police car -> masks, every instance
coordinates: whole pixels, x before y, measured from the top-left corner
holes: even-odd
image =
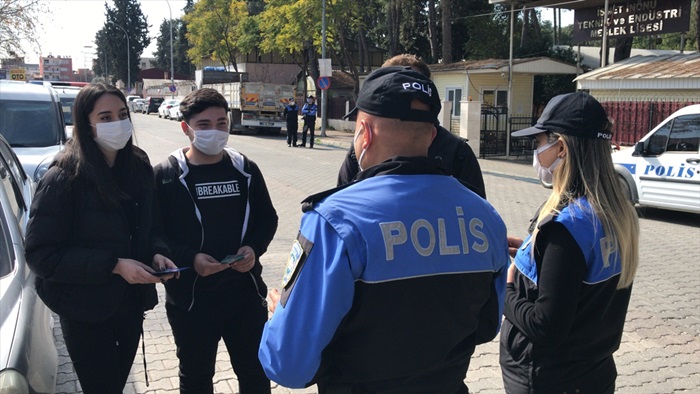
[[[617,152],[612,155],[613,163],[630,199],[634,204],[680,211],[700,213],[700,104],[685,107],[675,112],[641,139],[633,148]]]

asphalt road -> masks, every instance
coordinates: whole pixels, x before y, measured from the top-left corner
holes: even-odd
[[[700,298],[698,265],[700,261],[700,215],[650,209],[640,211],[641,239],[641,261],[634,287],[621,347],[615,355],[618,368],[617,393],[700,393]],[[265,268],[263,276],[270,287],[278,287],[291,245],[296,236],[301,215],[300,201],[308,195],[334,186],[338,169],[352,137],[350,133],[329,131],[329,137],[318,139],[314,148],[288,148],[283,136],[233,135],[229,140],[229,145],[247,155],[260,166],[280,220],[277,233],[267,252],[261,259]],[[480,159],[489,200],[504,218],[510,234],[524,236],[530,217],[549,192],[540,186],[529,163]],[[178,381],[175,348],[165,314],[163,287],[158,285],[161,303],[148,314],[144,325],[150,387],[146,387],[140,350],[124,393],[177,393]],[[170,152],[188,143],[177,122],[160,119],[155,115],[133,114],[137,142],[149,155],[153,164],[163,161]],[[503,393],[498,362],[498,344],[495,340],[476,348],[466,381],[471,391],[478,393]],[[54,331],[61,361],[56,388],[58,393],[81,393],[58,327]],[[237,381],[228,361],[225,349],[221,345],[218,356],[215,389],[216,393],[238,393]],[[314,387],[293,391],[273,384],[273,393],[315,393]]]

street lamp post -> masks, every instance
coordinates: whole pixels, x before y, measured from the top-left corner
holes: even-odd
[[[121,29],[125,34],[127,42],[127,72],[128,76],[127,87],[127,94],[130,93],[131,86],[130,81],[130,48],[129,37],[127,32],[124,28],[117,24],[111,21],[107,21],[107,22],[112,24]]]
[[[170,36],[170,62],[171,68],[170,72],[171,82],[171,87],[174,86],[174,68],[173,45],[173,38],[172,21],[172,17],[171,8],[168,0],[166,0],[169,10],[169,14]],[[174,98],[174,94],[176,93],[171,91],[171,98]]]

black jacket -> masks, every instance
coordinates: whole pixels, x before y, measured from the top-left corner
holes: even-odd
[[[294,105],[286,105],[283,113],[286,119],[286,123],[293,124],[298,123],[298,107],[295,103]]]
[[[202,224],[198,216],[198,210],[186,185],[185,178],[188,169],[183,150],[179,149],[171,154],[165,161],[155,167],[155,175],[158,200],[158,209],[165,239],[172,253],[171,257],[175,265],[192,267],[195,255],[200,252],[200,248],[204,236]],[[224,153],[230,158],[235,169],[248,178],[248,189],[247,220],[243,220],[239,223],[230,223],[229,226],[241,226],[243,237],[240,245],[248,245],[254,250],[256,257],[255,265],[250,272],[254,277],[258,293],[263,299],[268,293],[261,277],[262,269],[259,259],[266,251],[276,232],[278,219],[261,172],[255,163],[240,153],[227,147]],[[166,283],[167,302],[185,310],[190,309],[196,299],[198,304],[218,298],[219,290],[234,286],[242,280],[249,280],[250,275],[232,270],[227,270],[205,277],[199,277],[193,269],[182,271],[179,280],[171,280]]]
[[[122,206],[109,207],[104,204],[93,186],[83,179],[69,181],[61,167],[53,166],[40,181],[32,205],[26,236],[26,256],[28,265],[37,274],[36,285],[38,294],[48,307],[62,317],[86,322],[103,322],[116,312],[126,292],[135,292],[145,311],[151,309],[158,303],[154,284],[129,285],[120,275],[112,273],[118,258],[132,258],[150,266],[154,253],[168,254],[167,247],[154,236],[152,209],[153,189],[149,188],[142,193],[133,197],[131,208],[135,210],[136,226],[131,242],[128,218]],[[139,176],[153,178],[152,170],[144,152],[135,148],[145,161]]]
[[[612,393],[617,373],[612,354],[619,348],[632,288],[616,289],[619,276],[613,276],[605,280],[589,280],[589,276],[602,271],[600,264],[592,258],[592,249],[583,250],[568,228],[560,222],[545,220],[541,224],[534,248],[535,271],[525,274],[517,268],[514,282],[507,285],[503,324],[500,341],[500,360],[506,392],[510,394],[563,393]],[[574,226],[580,229],[586,221],[579,218]],[[536,276],[538,282],[529,277]]]
[[[436,126],[437,134],[428,151],[428,157],[440,157],[442,160],[442,165],[446,174],[454,176],[456,178],[471,190],[483,198],[486,198],[485,188],[480,167],[474,152],[464,139],[451,133],[450,131],[440,126]],[[351,182],[359,171],[356,155],[353,147],[351,147],[347,154],[339,172],[337,184],[339,186]]]

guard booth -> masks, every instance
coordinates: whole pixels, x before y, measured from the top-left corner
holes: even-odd
[[[508,106],[509,66],[509,59],[489,59],[464,61],[448,64],[433,64],[429,66],[432,74],[432,78],[441,96],[451,102],[450,106],[442,109],[449,114],[448,121],[440,123],[450,126],[450,132],[464,136],[469,135],[469,144],[479,157],[487,157],[512,155],[517,157],[531,155],[532,141],[528,138],[509,138],[511,133],[534,124],[532,119],[536,111],[533,104],[534,79],[536,75],[570,75],[572,83],[577,74],[577,66],[546,57],[513,59],[512,76],[512,105]],[[478,103],[482,106],[474,112],[460,109],[464,103]],[[475,127],[480,127],[480,134],[476,132]]]

